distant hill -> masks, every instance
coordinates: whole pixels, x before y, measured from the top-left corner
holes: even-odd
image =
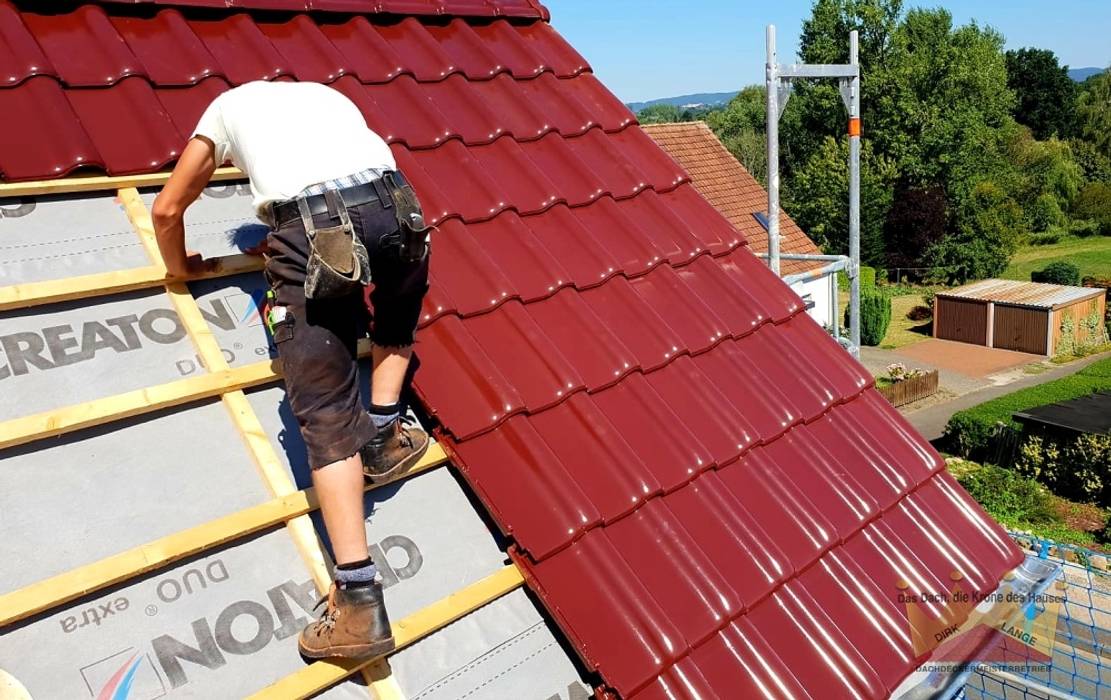
[[[1077,82],[1082,82],[1093,75],[1101,73],[1105,70],[1104,68],[1092,67],[1085,67],[1081,68],[1073,68],[1069,69],[1068,74],[1070,78]]]
[[[738,91],[718,93],[702,93],[663,98],[642,102],[635,102],[626,104],[633,112],[638,112],[647,107],[659,104],[667,104],[682,108],[687,107],[724,105],[737,95]]]

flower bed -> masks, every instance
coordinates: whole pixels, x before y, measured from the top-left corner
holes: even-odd
[[[889,383],[877,384],[877,389],[893,406],[898,407],[923,399],[937,392],[939,379],[938,370],[924,370],[918,369],[908,370],[900,364],[894,364],[888,367]]]

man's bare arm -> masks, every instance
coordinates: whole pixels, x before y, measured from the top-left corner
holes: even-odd
[[[199,254],[186,251],[183,217],[186,208],[198,198],[216,170],[214,145],[207,139],[202,137],[194,137],[187,144],[163,189],[155,199],[151,212],[157,242],[169,276],[182,277],[205,270],[206,265]]]

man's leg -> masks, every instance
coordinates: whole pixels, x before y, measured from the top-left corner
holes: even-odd
[[[369,556],[364,524],[364,479],[361,457],[357,454],[312,471],[312,479],[333,552],[336,564],[342,566],[363,562]]]
[[[364,516],[364,478],[358,449],[375,435],[375,428],[360,403],[355,348],[362,302],[357,298],[313,302],[294,297],[295,304],[285,306],[285,318],[274,325],[274,337],[283,365],[287,397],[306,444],[314,484],[336,562],[335,580],[324,615],[305,629],[298,640],[301,653],[311,659],[338,656],[365,659],[386,653],[394,648],[394,640],[383,602],[381,583],[376,582],[376,569],[368,554]],[[291,289],[279,297],[289,298]]]
[[[370,416],[377,430],[377,435],[362,451],[365,474],[374,481],[380,483],[396,477],[415,465],[428,447],[429,439],[424,431],[401,418],[399,400],[411,358],[415,332],[419,318],[421,304],[428,287],[428,258],[418,262],[403,262],[395,254],[383,253],[372,260],[375,287],[370,296],[373,325],[371,336],[373,344]]]
[[[371,402],[376,405],[385,406],[394,404],[398,402],[412,354],[412,346],[396,347],[387,347],[374,345],[372,351],[372,367]]]

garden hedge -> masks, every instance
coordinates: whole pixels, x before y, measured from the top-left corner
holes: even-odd
[[[991,460],[998,454],[997,435],[997,424],[1003,424],[1004,441],[1008,430],[1016,438],[1020,426],[1012,420],[1012,413],[1040,406],[1081,397],[1100,390],[1111,390],[1111,357],[1096,362],[1072,375],[1035,386],[1019,390],[954,414],[946,426],[944,437],[946,449],[954,454],[973,460]]]

